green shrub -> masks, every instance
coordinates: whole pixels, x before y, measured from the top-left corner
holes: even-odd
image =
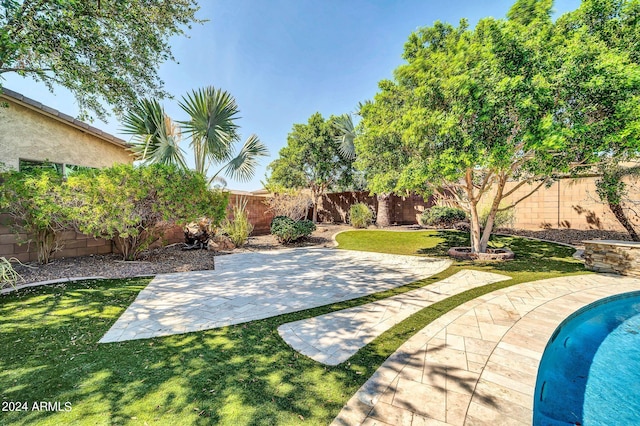
[[[275,236],[281,244],[288,244],[297,241],[302,238],[310,235],[316,228],[315,224],[309,220],[303,220],[297,221],[285,216],[276,216],[271,223],[271,234]]]
[[[59,248],[58,239],[59,232],[70,227],[67,211],[60,205],[59,200],[63,183],[62,176],[51,170],[39,169],[28,172],[8,171],[0,175],[0,210],[9,215],[12,219],[11,229],[17,234],[19,244],[27,243],[35,245],[39,263],[45,264],[49,262],[53,253]]]
[[[68,177],[65,196],[73,221],[78,229],[89,236],[113,239],[118,250],[122,253],[125,260],[133,260],[152,243],[160,238],[163,227],[186,224],[204,216],[211,220],[212,226],[218,226],[225,216],[229,194],[210,190],[204,177],[192,171],[164,165],[155,164],[147,166],[134,167],[130,165],[117,165],[107,169],[80,171]]]
[[[253,225],[249,222],[246,210],[246,199],[245,201],[233,207],[233,220],[225,219],[221,226],[222,231],[226,234],[235,245],[237,247],[242,247],[246,242],[253,229]]]
[[[457,208],[442,206],[434,206],[424,211],[420,218],[420,223],[425,226],[433,226],[441,228],[451,228],[455,223],[466,220],[466,213],[462,210]]]
[[[349,216],[351,225],[356,228],[366,228],[373,223],[373,213],[369,207],[369,206],[363,203],[358,203],[350,206]]]

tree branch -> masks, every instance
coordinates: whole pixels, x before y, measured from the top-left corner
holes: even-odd
[[[548,179],[550,178],[545,178],[542,182],[526,195],[522,197],[508,206],[503,208],[500,208],[497,210],[498,212],[507,210],[513,208],[518,204],[532,195],[541,187],[550,180]],[[505,195],[503,195],[504,199]]]
[[[44,74],[42,73],[53,71],[53,69],[43,68],[0,68],[0,74],[8,72],[18,72],[31,73]]]
[[[530,179],[525,180],[521,181],[512,188],[507,192],[503,194],[503,198],[505,198],[513,194],[514,192],[525,184],[530,183]]]

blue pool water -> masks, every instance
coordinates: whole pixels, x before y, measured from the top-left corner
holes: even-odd
[[[534,425],[540,426],[581,425],[599,425],[615,426],[640,425],[640,292],[633,292],[604,299],[579,310],[562,323],[554,333],[545,350],[539,368],[534,399]]]

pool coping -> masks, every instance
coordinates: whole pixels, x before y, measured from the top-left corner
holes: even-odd
[[[574,312],[592,303],[607,297],[640,289],[640,279],[613,275],[597,274],[586,274],[544,280],[520,284],[490,293],[463,304],[434,321],[404,343],[381,366],[347,403],[332,424],[337,425],[370,424],[498,425],[530,425],[533,418],[533,406],[538,367],[547,343],[558,326]],[[472,318],[479,319],[481,314],[490,319],[474,328]],[[482,336],[473,336],[477,327]]]

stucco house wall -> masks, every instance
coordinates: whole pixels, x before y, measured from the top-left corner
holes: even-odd
[[[0,104],[7,104],[0,108],[0,162],[12,169],[19,170],[19,160],[41,161],[97,168],[108,167],[118,163],[133,163],[133,158],[126,142],[63,113],[3,87],[0,97]],[[113,249],[111,241],[103,239],[89,237],[71,230],[62,233],[59,238],[59,250],[54,254],[54,258],[69,257],[111,253]],[[0,213],[0,256],[17,259],[23,262],[37,260],[37,254],[32,245],[22,243],[29,237],[25,235],[17,235],[13,232],[11,219],[8,215]]]
[[[36,161],[45,161],[91,167],[107,167],[119,163],[132,163],[133,159],[125,141],[103,132],[96,128],[7,89],[3,89],[0,101],[9,105],[0,109],[0,162],[13,169],[18,169],[20,159]]]

